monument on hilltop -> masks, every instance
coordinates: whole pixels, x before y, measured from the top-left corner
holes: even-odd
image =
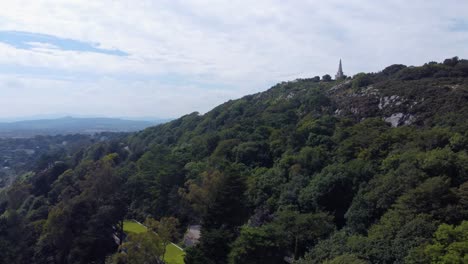
[[[345,76],[342,69],[342,63],[340,58],[338,71],[335,76],[335,80],[337,80],[344,79],[345,77]]]

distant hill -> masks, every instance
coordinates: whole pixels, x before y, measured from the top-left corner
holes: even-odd
[[[19,121],[13,122],[4,122],[0,123],[0,137],[4,138],[9,137],[20,138],[31,137],[39,135],[79,134],[93,134],[103,132],[129,132],[138,131],[157,124],[163,123],[168,120],[142,121],[129,120],[114,118],[85,118],[63,117],[64,118]]]
[[[266,91],[227,102],[202,115],[196,112],[164,124],[107,140],[94,136],[95,143],[86,145],[75,152],[70,148],[44,157],[27,173],[5,182],[8,186],[0,195],[0,263],[49,263],[52,259],[59,263],[103,263],[105,259],[124,260],[129,256],[119,251],[113,237],[123,237],[121,223],[127,218],[153,223],[151,218],[169,222],[177,218],[181,228],[193,224],[201,224],[200,243],[186,250],[185,264],[218,263],[240,264],[249,263],[284,264],[286,260],[299,264],[338,263],[445,263],[466,263],[468,213],[468,61],[455,57],[439,63],[432,62],[419,66],[392,65],[376,73],[360,73],[346,79],[312,78],[279,83]],[[52,149],[79,143],[80,138],[63,140],[58,137],[47,142],[20,140],[14,146],[5,144],[4,149],[10,153],[3,165],[21,171],[21,163],[29,164],[35,161],[36,149],[47,144]],[[128,236],[128,243],[140,243],[134,237]],[[152,240],[152,232],[141,238]],[[6,180],[13,178],[5,168]]]

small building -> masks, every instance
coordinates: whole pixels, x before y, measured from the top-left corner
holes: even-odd
[[[191,247],[199,243],[199,241],[201,234],[201,226],[199,225],[192,225],[188,227],[187,231],[184,236],[183,242],[186,247]]]

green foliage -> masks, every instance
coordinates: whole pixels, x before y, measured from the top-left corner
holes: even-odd
[[[328,260],[336,257],[341,256],[346,254],[346,252],[351,252],[347,244],[348,242],[349,234],[343,229],[340,230],[335,232],[325,239],[322,239],[313,247],[303,257],[297,261],[300,264],[317,264],[322,263]]]
[[[368,180],[371,175],[371,170],[368,164],[359,160],[355,160],[345,164],[337,164],[331,165],[325,168],[318,174],[314,177],[307,187],[302,190],[300,198],[301,207],[308,211],[322,210],[334,213],[338,226],[344,226],[344,215],[348,209],[354,196],[357,192],[360,184]]]
[[[147,226],[150,231],[156,233],[159,237],[163,246],[162,259],[165,259],[166,249],[171,242],[172,241],[178,241],[179,237],[179,233],[177,228],[179,224],[178,218],[170,217],[162,217],[159,222],[151,218],[147,218],[145,221],[145,226]]]
[[[418,80],[418,79],[434,77],[434,78],[455,77],[464,77],[468,76],[467,65],[468,65],[468,61],[464,60],[459,60],[458,57],[455,57],[450,59],[446,59],[442,64],[432,63],[428,63],[421,67],[410,67],[402,69],[399,73],[399,77],[403,80]]]
[[[345,254],[347,255],[342,255],[335,258],[331,260],[324,262],[324,264],[368,264],[369,262],[358,257],[352,254]]]
[[[153,263],[155,264],[160,263],[160,259],[162,258],[164,247],[161,242],[159,236],[152,232],[146,232],[142,233],[130,233],[128,237],[128,242],[126,242],[121,245],[121,249],[127,253],[119,253],[117,258],[119,258],[118,262],[122,262],[122,258],[124,263],[131,263],[140,264]]]
[[[422,245],[414,250],[405,260],[409,263],[453,263],[467,263],[468,259],[468,221],[463,221],[460,225],[456,226],[445,224],[440,225],[434,235],[433,241],[426,245]]]
[[[178,192],[175,186],[182,185],[185,176],[182,174],[183,164],[182,166],[183,159],[179,159],[178,155],[171,153],[170,149],[163,145],[153,145],[136,163],[136,170],[133,171],[134,174],[129,177],[126,183],[128,192],[130,196],[131,204],[131,208],[141,208],[139,204],[144,204],[147,208],[148,212],[144,212],[140,210],[133,210],[134,218],[145,218],[142,216],[149,212],[156,217],[162,217],[169,209],[169,203],[171,199],[170,195],[171,191]]]
[[[333,218],[324,213],[308,214],[302,214],[296,211],[283,211],[278,213],[277,218],[271,222],[260,227],[255,227],[243,226],[239,236],[232,245],[232,249],[229,258],[229,263],[259,263],[266,261],[269,263],[283,263],[284,256],[291,255],[296,257],[303,255],[307,248],[316,244],[321,239],[328,236],[334,229]]]
[[[370,75],[368,74],[363,73],[359,73],[353,76],[352,87],[355,89],[367,86],[371,84],[372,84],[372,79]]]
[[[280,230],[280,236],[284,241],[286,248],[292,252],[294,257],[302,256],[307,248],[316,244],[319,240],[328,236],[335,228],[332,217],[324,213],[312,213],[302,214],[295,211],[283,211],[278,214],[277,219],[272,223],[276,228]]]
[[[110,262],[113,263],[133,263],[131,259],[134,258],[140,258],[144,261],[150,259],[144,256],[152,253],[153,250],[157,253],[156,261],[160,261],[162,259],[169,264],[184,264],[183,260],[184,252],[171,243],[171,241],[178,241],[179,237],[179,233],[177,227],[179,223],[177,219],[173,217],[165,217],[158,221],[149,217],[145,220],[144,225],[134,221],[127,220],[123,221],[123,230],[125,233],[130,235],[120,247],[121,252],[112,256]],[[147,250],[141,251],[136,251],[132,252],[133,256],[130,256],[128,252],[128,247],[141,247],[138,243],[142,243],[146,243]],[[157,234],[157,236],[152,235],[150,236],[138,237],[135,241],[135,235],[139,235],[144,233],[150,233]],[[160,247],[151,243],[156,243],[162,245]]]
[[[405,68],[406,68],[406,66],[401,64],[396,64],[389,66],[382,70],[382,73],[386,75],[391,76],[397,73],[401,70]]]
[[[200,244],[196,250],[188,251],[185,258],[187,263],[199,263],[200,259],[208,261],[208,263],[222,263],[227,261],[227,256],[229,252],[229,243],[235,239],[237,227],[241,225],[246,219],[247,213],[244,196],[245,188],[245,182],[236,165],[226,169],[226,173],[222,174],[218,172],[213,172],[216,174],[206,174],[206,176],[213,175],[216,177],[216,186],[210,191],[205,191],[203,185],[200,189],[195,183],[188,194],[189,199],[200,197],[199,201],[206,206],[202,213],[202,217],[203,221],[201,233],[202,233]],[[204,183],[211,187],[211,181],[205,181]]]
[[[192,113],[173,121],[126,136],[92,144],[84,139],[81,150],[76,137],[72,148],[60,148],[39,159],[20,156],[16,161],[38,161],[37,165],[25,166],[15,181],[2,171],[0,177],[8,176],[2,183],[12,185],[0,191],[0,263],[117,263],[162,261],[169,241],[177,241],[186,225],[202,224],[200,244],[186,250],[185,263],[283,263],[285,258],[304,263],[402,263],[409,260],[419,263],[431,260],[449,262],[448,258],[463,257],[462,239],[440,240],[431,236],[442,223],[457,226],[468,217],[468,121],[468,65],[466,60],[453,58],[441,63],[432,62],[419,67],[392,65],[377,73],[356,75],[353,79],[336,83],[328,76],[279,83],[267,91],[226,102],[203,115]],[[124,240],[124,231],[130,231],[125,219],[147,220],[146,225],[158,234],[142,232]],[[401,112],[403,126],[393,127],[383,119]],[[18,141],[18,145],[47,142],[56,147],[55,139],[37,139],[30,141]],[[129,253],[117,252],[120,239]],[[11,153],[14,143],[8,141],[6,152]]]
[[[75,188],[84,188],[82,192],[71,193],[67,198],[51,208],[40,237],[35,248],[35,259],[40,262],[52,259],[60,263],[66,263],[72,260],[76,263],[88,263],[94,261],[103,261],[106,255],[115,251],[116,245],[112,237],[114,231],[113,227],[125,214],[125,206],[119,194],[121,180],[115,173],[109,159],[103,159],[86,168],[84,177],[80,180],[75,182]],[[67,187],[62,192],[68,192]]]
[[[322,76],[322,81],[327,82],[328,82],[332,81],[332,79],[330,75],[328,74]]]
[[[276,230],[270,226],[266,226],[261,228],[255,228],[247,226],[243,226],[239,236],[232,246],[232,249],[229,255],[229,263],[234,264],[239,263],[252,264],[264,262],[273,263],[283,263],[281,251],[282,253],[280,238],[275,232]]]

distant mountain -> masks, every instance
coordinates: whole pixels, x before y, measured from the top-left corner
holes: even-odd
[[[143,121],[129,120],[114,118],[85,118],[63,117],[64,118],[19,121],[13,122],[4,122],[0,123],[0,137],[13,137],[18,138],[31,137],[39,135],[79,134],[93,134],[103,132],[131,132],[141,130],[154,125],[166,122],[167,120]]]

